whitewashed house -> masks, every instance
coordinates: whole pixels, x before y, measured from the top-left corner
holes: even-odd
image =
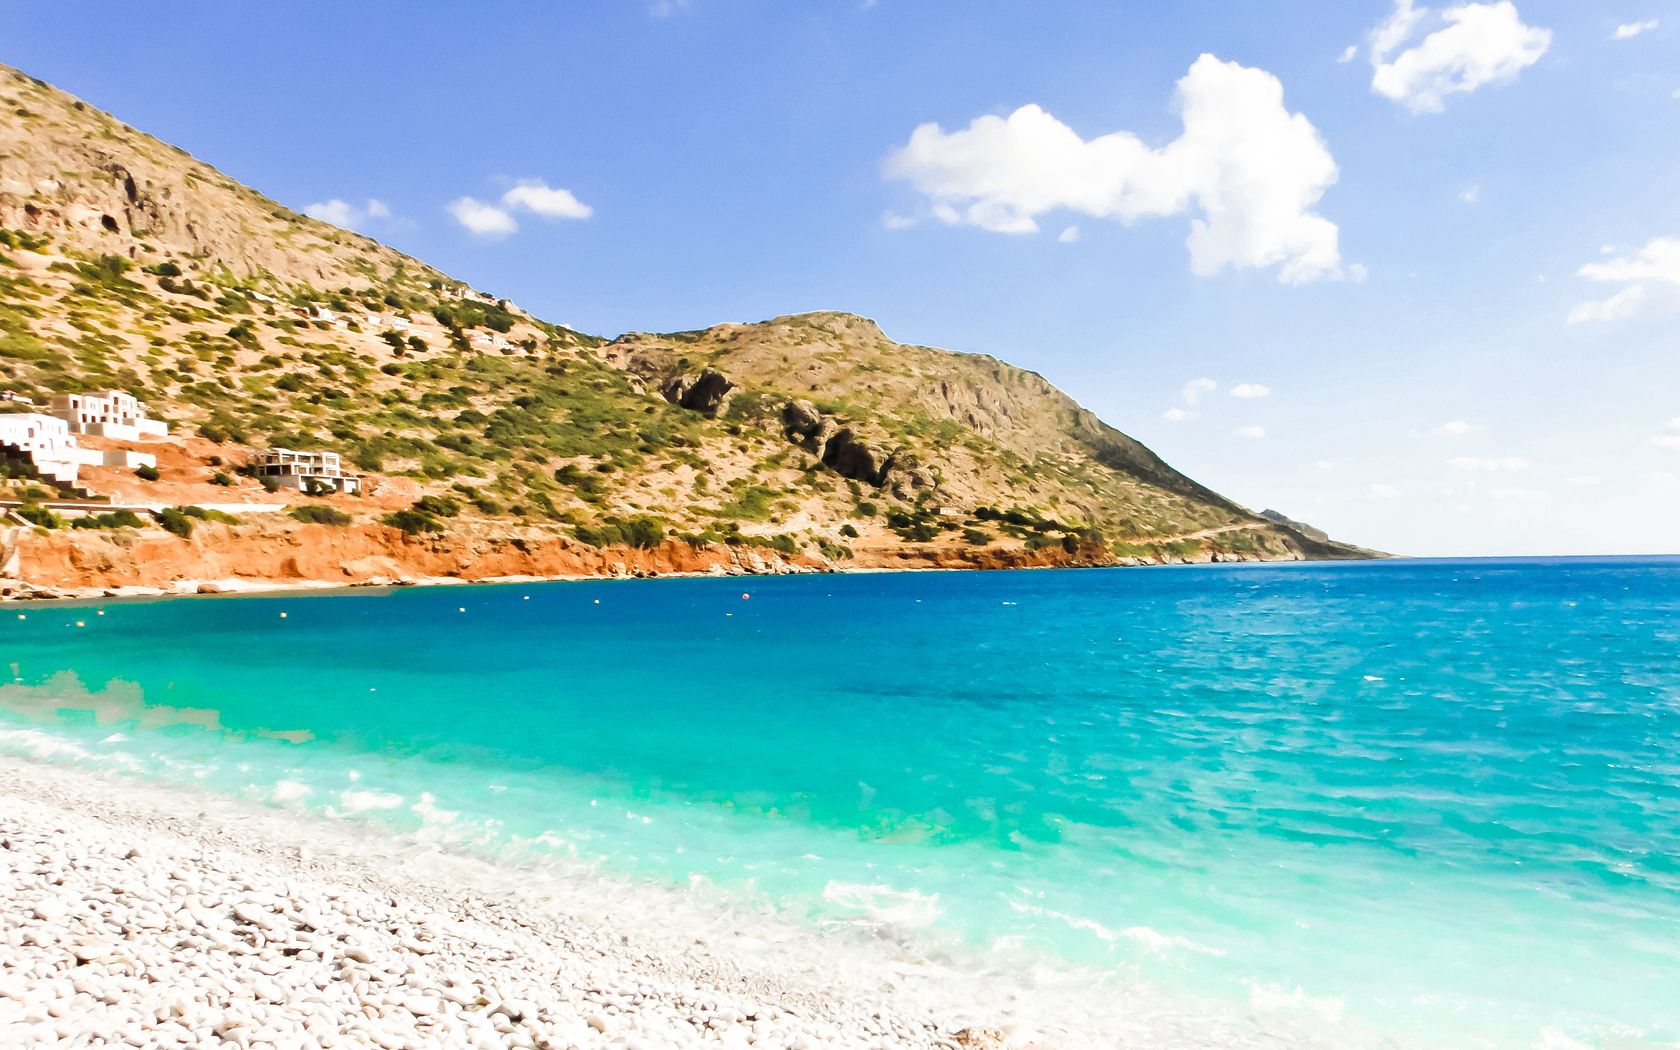
[[[0,414],[0,459],[28,463],[40,477],[59,484],[71,485],[76,482],[82,453],[65,420],[40,413]]]
[[[318,488],[354,495],[360,491],[362,477],[343,471],[340,454],[334,452],[312,452],[273,448],[258,453],[253,465],[259,478],[273,478],[281,486],[302,491]]]
[[[137,440],[143,437],[167,437],[168,427],[163,421],[151,419],[146,405],[127,393],[117,390],[103,390],[90,393],[54,395],[48,408],[52,415],[66,422],[71,433],[96,435],[121,440]]]

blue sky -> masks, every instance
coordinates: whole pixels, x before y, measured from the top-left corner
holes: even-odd
[[[1040,372],[1185,471],[1253,507],[1273,506],[1356,542],[1416,554],[1676,551],[1680,506],[1680,6],[1670,0],[1486,3],[1430,8],[1401,0],[1139,3],[894,0],[621,0],[611,3],[174,4],[167,16],[148,4],[0,0],[0,57],[103,107],[293,207],[319,210],[546,317],[596,333],[680,329],[817,308],[871,315],[896,339],[988,353]]]

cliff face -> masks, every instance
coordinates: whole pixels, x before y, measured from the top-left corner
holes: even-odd
[[[355,579],[400,575],[557,575],[625,571],[733,571],[756,566],[999,566],[1361,556],[1365,553],[1255,515],[1197,484],[1033,374],[987,357],[895,343],[867,318],[824,312],[682,333],[602,339],[548,323],[370,239],[294,213],[199,161],[26,74],[0,66],[0,384],[40,403],[55,393],[115,386],[140,396],[175,426],[171,438],[145,446],[159,461],[159,478],[95,467],[84,479],[96,497],[141,504],[323,504],[350,518],[348,526],[303,525],[284,515],[249,515],[186,540],[149,529],[24,536],[17,561],[26,578],[116,586],[118,581],[219,578],[248,565],[280,579]],[[337,450],[369,481],[360,500],[267,492],[242,468],[256,451],[268,446]],[[398,540],[383,521],[398,511],[423,515],[443,536]],[[39,502],[40,488],[25,479],[0,484],[0,501]]]

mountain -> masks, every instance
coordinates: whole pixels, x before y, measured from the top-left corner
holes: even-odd
[[[547,322],[366,237],[290,211],[201,162],[34,78],[0,65],[0,381],[26,399],[111,387],[134,393],[174,426],[170,438],[137,446],[159,458],[155,481],[115,466],[84,469],[81,485],[95,498],[138,508],[216,504],[235,516],[208,515],[185,538],[129,527],[37,530],[16,540],[24,576],[91,587],[250,575],[337,579],[311,552],[334,551],[350,579],[633,571],[759,571],[790,567],[965,566],[1360,557],[1368,553],[1255,514],[1189,479],[1035,375],[991,358],[893,342],[864,317],[823,312],[672,334],[629,334],[609,341]],[[360,496],[270,492],[244,465],[265,447],[337,451],[368,477]],[[52,498],[38,483],[17,481],[8,494],[30,505]]]

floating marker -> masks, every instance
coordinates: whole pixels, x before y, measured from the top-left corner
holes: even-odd
[[[741,596],[742,600],[750,600],[750,593],[743,592]]]
[[[96,615],[101,616],[105,616],[105,611],[101,609],[96,611]]]
[[[287,618],[288,613],[284,612],[279,612],[279,618],[283,619]]]
[[[464,607],[458,607],[458,613],[463,613],[466,611]]]
[[[85,622],[80,620],[79,620],[74,623],[77,628],[81,628],[85,627]]]

